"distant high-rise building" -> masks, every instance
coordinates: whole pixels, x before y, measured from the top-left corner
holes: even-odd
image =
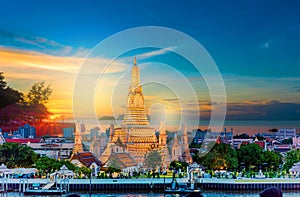
[[[83,133],[85,132],[85,124],[83,123],[81,123],[80,128],[80,132]]]
[[[30,124],[26,124],[23,126],[19,127],[17,132],[16,134],[23,138],[29,138],[27,137],[35,138],[36,136],[36,131],[35,127],[28,125]]]
[[[99,130],[101,130],[97,127],[90,129],[90,136],[93,140],[94,137],[98,138],[99,136]]]
[[[63,128],[63,137],[66,138],[73,138],[74,136],[74,128],[70,127],[71,128]]]
[[[294,128],[290,128],[292,129],[279,129],[277,133],[276,132],[276,137],[279,138],[283,139],[286,138],[291,138],[296,137],[296,129]]]

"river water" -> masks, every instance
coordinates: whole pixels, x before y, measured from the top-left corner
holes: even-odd
[[[82,197],[164,197],[164,193],[148,193],[134,192],[128,193],[124,192],[120,193],[116,192],[116,193],[109,192],[105,193],[91,193],[93,194],[85,193],[75,193],[78,194]],[[206,190],[208,191],[203,191],[203,196],[206,197],[259,197],[259,191],[223,191],[217,190],[219,191],[211,190]],[[283,191],[284,197],[299,197],[300,195],[300,191],[296,191],[294,190],[292,191]],[[21,196],[21,197],[25,196],[23,194],[15,193],[8,193],[4,194],[0,194],[0,196],[9,197],[17,197]],[[179,197],[179,195],[165,195],[165,197],[172,197],[176,196]]]

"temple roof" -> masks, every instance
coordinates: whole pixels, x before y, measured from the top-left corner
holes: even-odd
[[[79,160],[82,164],[88,167],[93,163],[95,163],[99,166],[103,166],[102,165],[101,161],[96,158],[91,152],[87,151],[85,152],[80,152],[73,154],[70,160],[75,160],[75,159]]]
[[[113,160],[117,162],[120,166],[121,169],[126,169],[124,168],[130,167],[137,166],[137,164],[133,158],[132,158],[128,152],[124,152],[120,153],[112,153],[109,159],[108,160],[108,161],[112,161]]]
[[[119,136],[117,140],[115,143],[117,146],[122,147],[126,147],[126,146],[122,141]]]

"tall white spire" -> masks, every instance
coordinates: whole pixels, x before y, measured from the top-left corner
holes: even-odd
[[[144,102],[144,97],[142,89],[142,87],[140,84],[140,73],[139,68],[136,63],[136,57],[134,60],[134,64],[132,67],[131,85],[129,88],[128,99],[127,108],[127,112],[124,118],[123,123],[123,124],[132,126],[137,125],[148,125],[149,123],[146,114]]]
[[[131,84],[131,86],[136,87],[140,86],[140,73],[138,65],[137,67],[136,56],[134,59],[134,64],[132,68]]]

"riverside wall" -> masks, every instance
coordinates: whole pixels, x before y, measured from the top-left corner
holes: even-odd
[[[129,190],[146,191],[152,190],[159,191],[163,191],[166,187],[170,187],[172,179],[165,179],[161,178],[159,179],[71,179],[67,181],[56,181],[55,187],[59,188],[61,187],[68,188],[68,191],[131,191]],[[277,187],[283,190],[300,190],[300,179],[271,179],[257,180],[253,179],[249,180],[245,179],[241,180],[225,179],[208,178],[206,179],[200,179],[195,185],[203,190],[262,190],[269,187]],[[0,187],[5,190],[24,191],[26,188],[31,187],[35,184],[38,183],[42,185],[46,184],[50,181],[46,179],[30,179],[24,180],[12,179],[0,180]],[[188,179],[177,179],[178,182],[186,182]]]

